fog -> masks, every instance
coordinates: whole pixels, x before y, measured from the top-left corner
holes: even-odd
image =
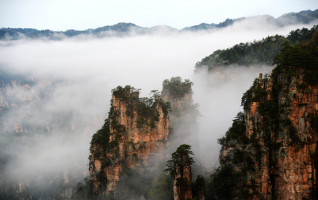
[[[265,66],[252,67],[254,66],[249,67],[241,66],[240,67],[230,66],[226,69],[220,70],[216,73],[207,74],[207,68],[202,70],[194,75],[193,80],[195,82],[194,89],[195,92],[194,97],[195,101],[200,104],[200,112],[202,116],[199,121],[199,130],[201,150],[201,157],[204,169],[208,172],[218,166],[219,151],[221,147],[217,142],[217,139],[221,138],[230,127],[232,125],[232,121],[238,112],[243,111],[243,107],[241,105],[241,98],[244,92],[249,89],[252,84],[254,79],[259,77],[259,73],[265,73],[270,74],[273,66]]]
[[[5,116],[8,126],[16,121],[26,120],[30,125],[47,127],[45,133],[38,130],[39,137],[28,138],[26,133],[22,139],[14,143],[6,136],[1,138],[3,143],[11,143],[6,152],[14,159],[5,167],[22,176],[33,176],[30,172],[58,173],[76,168],[82,168],[80,179],[88,174],[88,166],[89,144],[91,137],[101,126],[108,113],[112,89],[118,86],[130,85],[142,89],[140,96],[148,96],[151,90],[162,90],[162,80],[177,76],[191,80],[194,84],[194,103],[200,103],[199,110],[203,116],[199,119],[199,133],[194,133],[199,135],[201,151],[194,154],[200,154],[208,168],[218,165],[218,156],[220,147],[217,143],[217,139],[223,136],[237,113],[242,110],[240,103],[242,94],[248,89],[260,72],[269,73],[269,67],[229,69],[218,74],[214,73],[208,74],[204,69],[194,75],[194,65],[203,58],[211,54],[216,50],[229,48],[239,43],[251,42],[272,35],[286,35],[292,30],[304,27],[311,28],[314,24],[302,25],[296,25],[280,28],[261,22],[244,20],[229,27],[215,31],[203,31],[194,33],[158,32],[148,35],[137,35],[132,32],[130,36],[118,37],[97,38],[90,36],[82,36],[55,41],[42,39],[32,40],[0,41],[0,67],[15,73],[23,74],[38,83],[30,89],[16,88],[15,94],[22,93],[33,98],[41,106],[34,106],[30,103],[26,118],[21,118],[21,112],[12,109]],[[231,78],[223,81],[221,74],[232,74]],[[3,93],[3,105],[8,97]],[[59,118],[66,113],[69,118],[65,119]],[[52,126],[59,120],[60,125]],[[44,94],[38,98],[36,94]]]

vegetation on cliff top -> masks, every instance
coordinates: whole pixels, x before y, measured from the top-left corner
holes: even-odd
[[[314,86],[318,84],[318,33],[317,31],[312,34],[312,36],[306,43],[300,44],[299,43],[292,45],[287,41],[284,42],[280,53],[276,55],[272,63],[278,66],[272,71],[272,76],[275,82],[278,78],[278,75],[284,71],[288,74],[288,78],[289,78],[295,75],[296,71],[295,69],[300,68],[304,69],[304,80],[306,84]]]
[[[152,90],[150,94],[151,94],[151,98],[144,97],[139,99],[139,93],[140,89],[136,89],[128,85],[124,87],[119,86],[112,90],[113,95],[121,101],[125,102],[127,105],[126,115],[131,118],[135,118],[134,113],[137,112],[137,127],[140,128],[144,127],[146,125],[150,126],[151,128],[155,128],[155,122],[159,121],[159,113],[156,106],[160,105],[166,117],[170,108],[170,102],[164,102],[161,98],[160,93],[156,90]]]
[[[184,95],[188,94],[192,94],[192,90],[191,87],[193,84],[189,79],[185,79],[183,83],[181,77],[172,77],[169,81],[169,79],[164,80],[162,85],[163,85],[162,93],[163,97],[164,95],[168,95],[171,98],[178,99],[184,97]]]
[[[192,95],[192,87],[193,83],[190,80],[186,79],[183,81],[181,77],[171,77],[173,78],[163,80],[163,88],[161,94],[163,99],[170,102],[171,109],[170,116],[170,123],[173,129],[178,125],[176,124],[181,124],[191,126],[195,124],[197,119],[200,115],[198,110],[199,104],[193,104]],[[192,128],[189,128],[189,132],[190,130]]]

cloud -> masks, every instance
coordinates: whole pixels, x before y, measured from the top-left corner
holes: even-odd
[[[194,33],[189,32],[165,34],[158,32],[151,35],[139,35],[133,34],[127,37],[95,38],[89,35],[56,41],[44,40],[32,40],[0,41],[0,47],[1,67],[16,73],[25,74],[38,84],[23,92],[35,99],[37,93],[41,100],[37,100],[38,105],[33,106],[29,101],[29,118],[24,119],[31,125],[49,127],[50,131],[37,130],[39,137],[30,137],[23,135],[25,139],[12,143],[6,152],[15,159],[8,166],[16,172],[27,175],[30,170],[35,170],[53,173],[80,166],[87,170],[90,137],[102,124],[108,113],[111,90],[119,85],[129,85],[142,89],[141,96],[146,96],[154,89],[161,91],[162,80],[177,76],[194,81],[194,102],[201,104],[199,109],[203,116],[200,119],[200,129],[201,155],[209,163],[218,164],[217,160],[220,146],[216,143],[216,139],[222,137],[230,125],[237,112],[241,111],[240,102],[242,93],[246,91],[260,72],[266,72],[267,68],[251,68],[229,69],[221,73],[235,74],[234,78],[224,82],[220,81],[217,74],[208,75],[205,71],[194,75],[194,64],[218,49],[225,49],[241,42],[250,42],[275,34],[287,35],[291,30],[304,27],[309,28],[313,25],[297,25],[280,28],[267,25],[265,20],[261,24],[244,20],[227,28],[216,31],[202,31]],[[20,111],[15,110],[6,114],[6,122],[11,126],[17,119],[21,124],[23,120],[18,117]],[[57,122],[61,124],[66,123],[66,129],[61,125],[55,127],[51,125]],[[15,94],[21,93],[23,87],[18,87]],[[65,119],[59,117],[68,113],[69,118]],[[3,91],[4,102],[9,98]]]

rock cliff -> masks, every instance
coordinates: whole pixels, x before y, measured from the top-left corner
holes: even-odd
[[[149,99],[139,99],[139,92],[128,86],[124,88],[119,86],[111,92],[113,93],[111,104],[111,108],[109,114],[109,118],[105,120],[105,124],[93,137],[91,143],[91,150],[89,169],[93,193],[96,195],[107,194],[114,191],[117,182],[119,181],[121,172],[125,167],[132,168],[139,166],[149,166],[150,156],[163,157],[164,148],[168,144],[169,126],[168,107],[162,99],[158,96],[154,95],[154,97]]]
[[[244,108],[244,113],[239,113],[225,136],[218,141],[222,146],[220,154],[220,166],[212,176],[215,198],[220,199],[231,199],[235,198],[250,199],[276,199],[280,200],[287,199],[297,200],[317,198],[317,150],[318,100],[317,63],[318,51],[317,47],[318,41],[317,32],[310,41],[303,45],[290,46],[286,43],[281,52],[275,57],[274,61],[277,65],[270,77],[266,76],[263,78],[262,74],[256,79],[251,87],[242,97],[242,104]],[[230,188],[227,192],[223,187]]]

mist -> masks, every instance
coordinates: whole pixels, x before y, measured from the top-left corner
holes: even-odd
[[[264,65],[262,66],[252,66],[248,67],[244,66],[228,66],[227,68],[219,70],[215,73],[209,74],[206,67],[194,75],[193,80],[196,84],[194,86],[194,99],[200,106],[200,112],[202,116],[199,121],[199,131],[201,151],[201,158],[204,170],[210,172],[219,165],[218,159],[221,146],[217,142],[218,139],[225,135],[226,131],[230,128],[235,117],[238,112],[243,112],[243,108],[241,105],[241,98],[244,92],[248,90],[252,84],[255,78],[259,78],[259,73],[265,74],[269,74],[274,67]]]
[[[33,107],[31,102],[26,112],[27,118],[21,118],[21,113],[14,109],[5,115],[7,126],[12,129],[15,121],[20,125],[24,119],[31,126],[42,126],[46,127],[45,133],[37,129],[39,137],[29,137],[23,134],[23,139],[10,143],[10,138],[2,135],[1,142],[11,144],[5,152],[14,159],[7,164],[6,169],[19,176],[33,176],[34,172],[42,172],[46,174],[59,173],[80,168],[78,180],[88,175],[88,168],[89,144],[91,137],[102,125],[104,120],[108,115],[112,89],[118,86],[130,85],[141,89],[141,97],[148,96],[151,90],[162,91],[162,80],[177,76],[193,81],[194,103],[200,103],[199,111],[202,115],[199,120],[199,134],[200,144],[201,152],[193,152],[200,155],[208,170],[218,165],[218,158],[220,147],[217,143],[217,139],[222,137],[230,126],[236,114],[244,109],[240,106],[241,96],[250,86],[259,73],[270,73],[270,66],[254,67],[230,68],[222,72],[209,74],[204,70],[194,74],[194,65],[203,58],[211,54],[216,50],[229,48],[239,43],[251,42],[272,35],[286,35],[292,30],[304,27],[311,28],[314,24],[302,25],[296,25],[279,28],[262,22],[242,20],[232,26],[215,31],[202,31],[194,33],[189,32],[179,33],[166,31],[162,32],[158,31],[149,35],[138,35],[133,32],[128,37],[117,37],[97,38],[90,36],[83,36],[55,41],[42,39],[36,40],[21,39],[14,41],[0,41],[0,67],[13,73],[24,74],[37,84],[28,89],[22,87],[15,87],[15,94],[22,94],[39,102],[41,106]],[[3,92],[1,104],[5,105],[6,94]],[[66,113],[69,118],[65,119],[59,118]],[[61,125],[51,127],[58,120]],[[222,79],[222,74],[232,78]]]

